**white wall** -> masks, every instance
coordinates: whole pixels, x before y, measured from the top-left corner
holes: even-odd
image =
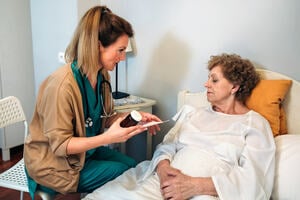
[[[34,75],[32,47],[31,29],[30,12],[30,1],[26,0],[20,1],[16,0],[0,1],[0,28],[1,26],[0,35],[0,98],[8,96],[16,96],[21,102],[28,121],[31,119],[34,107]]]
[[[206,64],[210,56],[224,52],[238,54],[249,59],[258,66],[283,73],[300,81],[300,72],[298,58],[300,51],[300,12],[300,2],[296,0],[251,0],[246,1],[234,0],[150,0],[101,0],[101,3],[108,6],[116,13],[130,21],[135,31],[135,55],[129,55],[127,69],[124,61],[119,64],[119,89],[137,95],[152,98],[158,102],[154,109],[155,113],[163,119],[169,119],[176,111],[176,104],[177,92],[182,89],[189,89],[193,91],[204,90],[203,84],[207,78]],[[57,51],[64,51],[72,35],[77,22],[77,15],[81,16],[88,7],[95,4],[96,0],[80,0],[76,1],[68,0],[62,1],[58,0],[44,1],[31,0],[33,35],[34,58],[36,85],[36,89],[42,80],[60,65],[57,59]],[[171,125],[164,125],[161,133],[154,137],[154,144],[158,143]],[[114,72],[112,72],[112,85],[114,88]]]
[[[135,39],[137,52],[135,56],[128,57],[128,68],[127,79],[119,82],[119,90],[126,90],[130,93],[156,99],[158,103],[155,108],[155,112],[163,119],[169,119],[176,111],[176,104],[177,92],[182,89],[189,89],[193,91],[204,90],[203,84],[207,78],[206,64],[210,56],[224,52],[231,53],[236,53],[251,60],[257,66],[280,72],[300,80],[300,72],[298,58],[300,51],[300,12],[300,2],[296,0],[254,0],[250,1],[230,0],[183,0],[154,0],[150,1],[144,0],[131,0],[127,1],[117,0],[112,1],[106,0],[101,0],[101,3],[106,5],[132,23],[135,33]],[[154,137],[155,143],[161,140],[163,133]],[[122,70],[118,76],[122,79]]]
[[[58,52],[64,52],[67,46],[76,26],[77,22],[77,2],[73,0],[46,0],[42,1],[36,0],[30,0],[32,29],[33,53],[34,60],[35,86],[35,91],[36,95],[42,81],[50,74],[56,69],[62,65],[58,60]]]
[[[59,52],[64,52],[72,37],[80,17],[84,14],[86,10],[95,5],[99,4],[100,0],[63,0],[65,1],[57,0],[46,0],[42,1],[34,0],[30,0],[31,6],[32,35],[33,41],[34,66],[35,68],[35,91],[36,95],[42,81],[50,74],[63,64],[58,59]]]
[[[27,121],[31,120],[34,107],[34,72],[33,61],[30,14],[30,0],[11,0],[7,1],[0,1],[0,28],[1,26],[0,35],[0,99],[9,96],[16,96],[20,101],[22,105]],[[24,133],[22,123],[19,123],[15,125],[0,129],[0,146],[2,153],[2,160],[10,160],[10,153],[9,149],[13,147],[18,146],[24,143]],[[0,110],[0,115],[2,115],[3,109]]]
[[[77,7],[78,22],[79,20],[85,13],[88,9],[92,7],[100,4],[100,0],[77,0],[77,4],[78,8]]]

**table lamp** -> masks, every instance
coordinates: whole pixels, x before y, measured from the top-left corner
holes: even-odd
[[[118,91],[118,64],[117,62],[115,69],[115,88],[116,88],[115,92],[112,92],[112,95],[114,99],[119,99],[124,98],[129,96],[129,94],[127,93]],[[126,53],[134,51],[133,50],[131,45],[131,41],[129,37],[128,45],[125,51]],[[127,60],[127,55],[126,58]]]

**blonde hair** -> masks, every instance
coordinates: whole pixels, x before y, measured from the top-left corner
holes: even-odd
[[[125,34],[129,37],[133,37],[133,31],[131,26],[129,22],[122,18],[112,13],[110,9],[105,6],[97,6],[88,10],[80,20],[71,41],[66,49],[65,54],[65,58],[67,62],[72,62],[77,60],[77,66],[81,69],[82,73],[88,76],[98,71],[100,63],[100,54],[99,41],[103,47],[107,47],[116,41],[118,37],[119,37]]]

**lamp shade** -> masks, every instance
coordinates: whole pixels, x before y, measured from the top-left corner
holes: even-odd
[[[134,51],[133,50],[131,44],[131,39],[129,38],[127,47],[125,51],[126,53]]]

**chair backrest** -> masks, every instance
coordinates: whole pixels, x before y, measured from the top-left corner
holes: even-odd
[[[28,127],[24,111],[20,102],[19,99],[13,96],[9,96],[2,99],[0,99],[0,128],[3,128],[10,125],[15,124],[13,123],[23,122],[25,127],[25,131],[24,135],[26,138],[28,131]]]

